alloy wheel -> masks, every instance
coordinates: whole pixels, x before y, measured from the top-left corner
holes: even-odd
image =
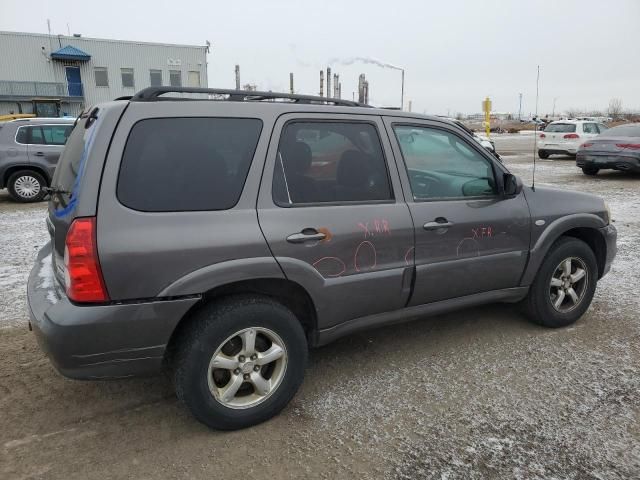
[[[288,358],[285,345],[281,338],[273,331],[262,327],[252,327],[241,330],[230,336],[219,346],[210,361],[207,373],[208,386],[211,393],[216,400],[227,407],[237,409],[244,409],[253,407],[265,401],[280,385],[284,377],[287,365]]]
[[[577,257],[569,257],[564,260],[556,267],[550,281],[549,290],[549,298],[554,309],[561,313],[566,313],[577,307],[581,302],[584,297],[587,290],[589,279],[588,270],[584,261]]]
[[[14,183],[14,190],[17,195],[23,198],[27,199],[31,199],[35,197],[40,193],[41,187],[40,183],[35,177],[28,175],[24,175],[17,178]]]

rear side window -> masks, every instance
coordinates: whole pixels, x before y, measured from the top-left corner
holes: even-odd
[[[18,143],[25,144],[29,143],[28,132],[28,131],[30,127],[20,127],[17,132],[16,137],[16,142]]]
[[[52,185],[67,193],[63,193],[59,196],[52,197],[52,200],[56,203],[63,199],[65,203],[60,206],[64,207],[71,199],[71,195],[74,189],[75,183],[81,169],[82,160],[85,153],[85,134],[88,138],[91,130],[86,130],[83,126],[84,122],[80,121],[76,127],[71,126],[67,126],[71,131],[61,155],[53,178]]]
[[[592,123],[584,123],[583,126],[583,132],[587,134],[599,134],[596,124]]]
[[[232,208],[240,197],[258,142],[263,122],[257,119],[233,118],[200,118],[164,118],[143,120],[135,124],[128,138],[121,163],[117,189],[117,197],[123,205],[136,210],[152,212],[222,210]]]
[[[284,206],[330,202],[361,202],[392,201],[393,197],[386,164],[377,130],[372,124],[355,122],[316,122],[296,121],[286,125],[281,136],[276,161],[273,183],[273,198],[277,205]]]
[[[557,124],[553,123],[547,126],[544,131],[554,133],[571,133],[576,131],[576,124],[569,124],[561,123]]]

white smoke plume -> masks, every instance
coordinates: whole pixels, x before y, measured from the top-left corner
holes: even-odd
[[[369,57],[351,57],[346,59],[338,58],[333,58],[329,60],[328,65],[351,65],[355,63],[359,63],[370,64],[379,66],[383,68],[387,68],[397,70],[403,70],[403,68],[392,64],[386,63],[376,59]]]

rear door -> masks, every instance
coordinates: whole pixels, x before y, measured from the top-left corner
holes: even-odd
[[[385,118],[399,164],[400,173],[415,226],[415,257],[416,271],[415,288],[409,305],[417,305],[517,286],[526,262],[530,238],[530,219],[528,207],[523,194],[512,197],[503,197],[500,192],[499,182],[506,171],[469,137],[456,129],[443,123],[399,118]]]
[[[258,211],[260,225],[274,255],[287,277],[303,286],[312,296],[318,315],[318,328],[324,329],[352,319],[405,307],[409,296],[413,263],[413,226],[408,208],[404,201],[398,175],[391,155],[390,146],[380,117],[364,115],[289,114],[280,117],[276,124],[268,152],[259,196]]]

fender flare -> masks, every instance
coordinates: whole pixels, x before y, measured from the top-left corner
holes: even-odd
[[[551,247],[557,239],[567,232],[575,228],[589,228],[598,231],[606,225],[603,219],[595,214],[582,213],[563,216],[550,223],[539,237],[534,245],[530,250],[529,259],[520,282],[520,286],[527,286],[531,284],[535,278],[540,266]]]

